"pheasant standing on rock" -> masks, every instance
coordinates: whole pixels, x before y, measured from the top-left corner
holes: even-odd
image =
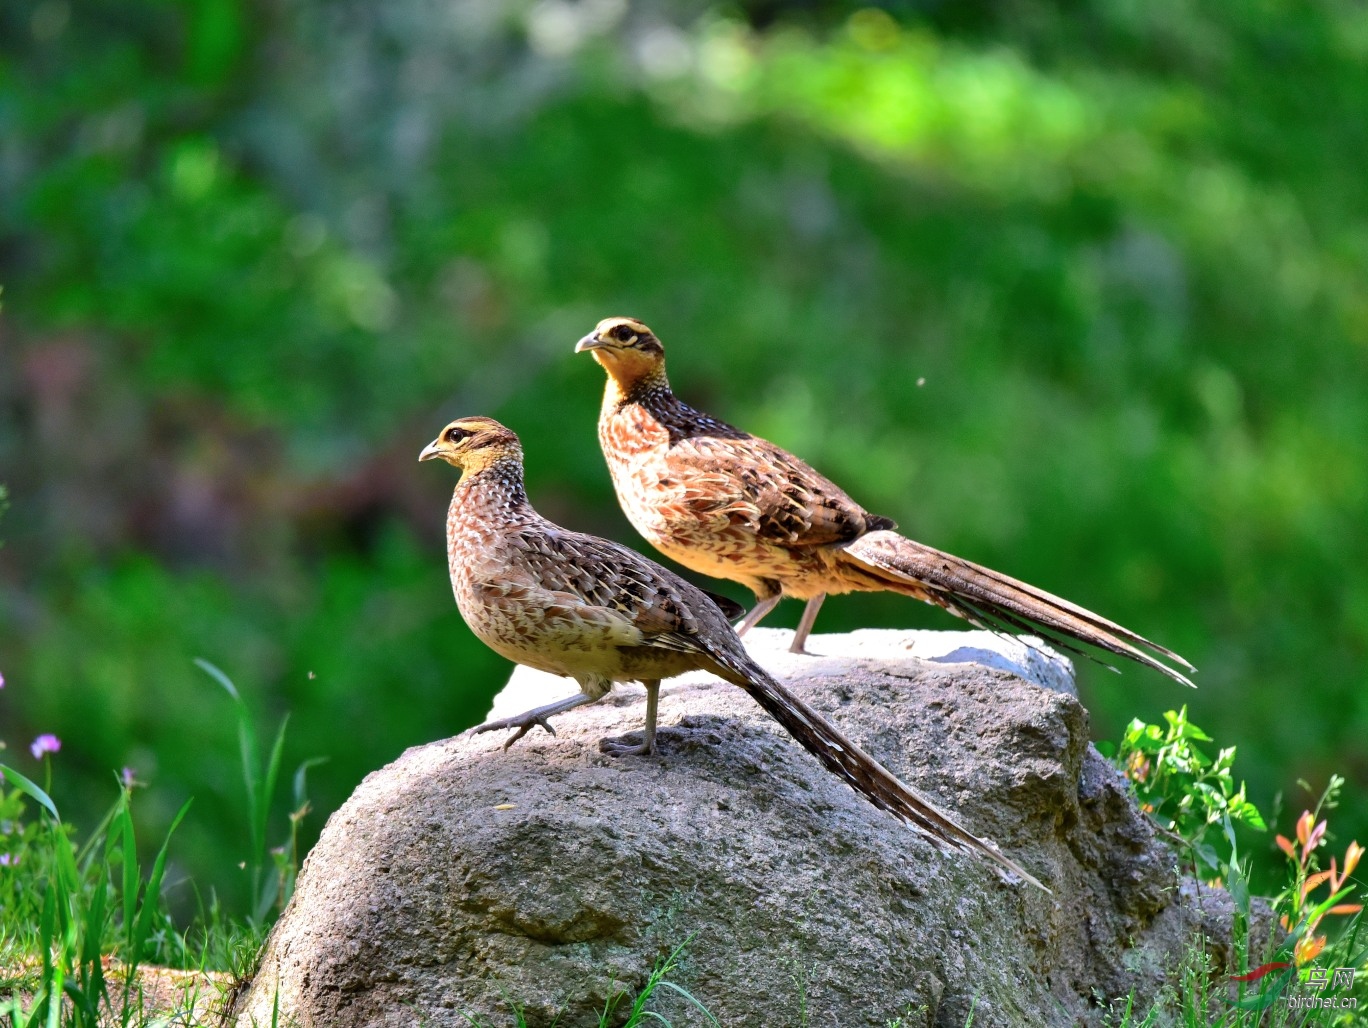
[[[1190,680],[1145,650],[1192,670],[1192,666],[1175,653],[1081,607],[1022,582],[899,535],[893,520],[867,513],[838,486],[783,449],[687,406],[672,393],[666,374],[663,345],[645,324],[630,317],[607,318],[577,343],[576,352],[589,351],[609,376],[597,430],[621,507],[633,526],[658,550],[693,571],[741,583],[755,593],[758,602],[737,629],[741,635],[756,624],[786,595],[808,601],[790,649],[800,654],[826,594],[859,591],[894,591],[937,605],[981,628],[1029,630],[1072,652],[1088,654],[1057,638],[1062,636],[1124,656],[1191,686]]]
[[[616,681],[640,680],[648,692],[644,741],[633,747],[605,740],[599,746],[613,755],[648,754],[655,751],[656,715],[660,680],[700,668],[744,689],[829,770],[878,807],[894,814],[937,845],[979,855],[1044,890],[1031,875],[909,788],[751,660],[720,607],[702,591],[631,550],[601,538],[566,530],[539,516],[525,496],[521,443],[513,432],[490,418],[472,417],[451,422],[420,454],[419,461],[439,458],[464,472],[452,498],[447,519],[449,570],[458,608],[473,632],[500,655],[539,670],[576,679],[581,694],[473,729],[477,732],[516,728],[505,748],[538,724],[553,734],[549,717],[604,697]]]

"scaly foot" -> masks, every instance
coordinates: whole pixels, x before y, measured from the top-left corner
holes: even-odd
[[[638,744],[633,744],[611,739],[602,739],[599,743],[600,752],[616,757],[639,756],[647,756],[655,754],[658,750],[653,737]]]
[[[553,736],[557,734],[545,714],[533,710],[517,716],[488,722],[469,729],[469,734],[476,735],[508,728],[514,728],[518,730],[506,740],[502,748],[506,750],[536,726],[540,726]]]
[[[642,680],[646,691],[646,715],[641,744],[633,744],[611,739],[601,739],[599,745],[600,751],[616,757],[621,757],[637,755],[648,756],[656,753],[657,715],[660,683],[658,679]]]
[[[474,735],[509,728],[519,729],[502,746],[506,750],[515,742],[528,733],[533,727],[540,726],[553,736],[557,734],[549,722],[549,717],[594,701],[589,695],[581,693],[571,697],[535,708],[518,715],[485,723],[468,730],[467,734]]]

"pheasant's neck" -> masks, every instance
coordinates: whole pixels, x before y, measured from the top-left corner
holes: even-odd
[[[638,404],[651,410],[662,410],[676,402],[663,368],[625,382],[612,375],[608,376],[601,412],[605,417],[627,404]]]
[[[466,472],[454,491],[447,520],[448,537],[454,538],[464,532],[497,529],[526,522],[537,516],[526,495],[521,463],[514,457],[495,459],[485,466]]]
[[[689,406],[673,394],[662,372],[658,379],[639,383],[631,389],[621,389],[614,378],[609,381],[599,419],[600,442],[606,454],[638,451],[661,443],[660,433],[665,432],[670,447],[684,439],[703,437],[738,439],[750,438],[745,432]],[[629,432],[638,434],[634,442],[623,437],[624,426],[629,426]],[[639,435],[647,429],[650,440],[643,440]]]

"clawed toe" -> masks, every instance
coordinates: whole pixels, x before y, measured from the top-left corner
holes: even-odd
[[[553,736],[557,734],[549,722],[543,718],[537,718],[519,726],[517,731],[506,740],[502,747],[505,751],[530,731],[533,727],[540,726]]]
[[[470,735],[476,735],[508,728],[514,728],[518,730],[506,740],[502,747],[505,751],[529,732],[533,728],[539,726],[551,735],[556,736],[556,732],[545,715],[523,715],[517,717],[488,722],[470,729]]]
[[[615,757],[638,756],[648,756],[657,752],[656,740],[644,741],[638,744],[633,744],[605,738],[599,741],[599,748],[601,752]]]

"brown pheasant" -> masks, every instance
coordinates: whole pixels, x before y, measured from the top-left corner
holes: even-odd
[[[898,535],[892,519],[870,514],[828,479],[789,452],[685,405],[670,390],[661,342],[641,321],[617,316],[602,321],[576,345],[576,352],[589,351],[608,374],[598,427],[599,438],[621,506],[636,529],[661,552],[694,571],[738,582],[755,592],[757,603],[737,628],[742,635],[787,596],[808,601],[790,649],[801,653],[826,594],[859,591],[895,591],[936,605],[985,629],[1031,631],[1072,652],[1087,654],[1058,637],[1079,641],[1147,665],[1191,687],[1191,681],[1152,654],[1193,670],[1179,655],[1087,610],[1030,585]]]
[[[489,418],[471,417],[452,422],[419,455],[420,462],[438,457],[464,472],[452,498],[447,520],[449,569],[457,605],[472,631],[496,652],[518,663],[577,680],[579,695],[474,728],[474,733],[514,728],[505,748],[538,724],[554,735],[549,717],[606,696],[615,681],[639,680],[648,690],[644,741],[636,747],[604,740],[599,748],[616,756],[655,752],[656,716],[660,680],[700,668],[744,689],[822,764],[876,806],[886,810],[941,847],[977,854],[1040,888],[1045,887],[986,840],[979,839],[904,784],[751,660],[721,608],[700,590],[632,550],[600,538],[563,529],[541,517],[529,503],[524,489],[521,447],[515,433]]]

